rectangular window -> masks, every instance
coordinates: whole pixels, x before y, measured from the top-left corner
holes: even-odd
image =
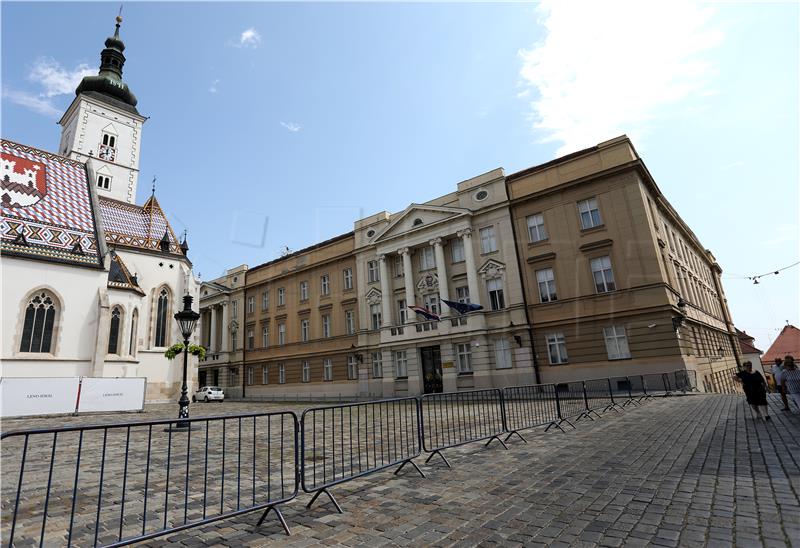
[[[372,370],[373,378],[383,378],[382,361],[382,352],[372,352]]]
[[[254,331],[252,328],[247,330],[247,348],[252,351],[254,348]]]
[[[326,274],[321,277],[321,294],[324,295],[329,295],[330,293],[330,280],[329,275]]]
[[[331,316],[327,314],[322,316],[322,337],[327,338],[331,336]]]
[[[229,386],[238,386],[239,384],[238,378],[239,374],[238,368],[229,368]]]
[[[430,246],[426,246],[420,250],[420,271],[428,270],[436,267],[434,249]]]
[[[247,313],[250,314],[254,313],[255,309],[255,297],[253,296],[249,296],[247,300]]]
[[[285,304],[285,288],[281,287],[282,288],[278,288],[278,306],[284,306]]]
[[[551,333],[546,336],[547,348],[548,346],[549,363],[554,365],[567,363],[568,359],[566,348],[565,339],[563,333]]]
[[[355,334],[355,328],[354,311],[350,310],[345,311],[345,316],[346,334],[351,335]]]
[[[358,367],[357,360],[355,356],[351,355],[352,356],[348,356],[347,367],[348,380],[354,380],[358,378]]]
[[[254,381],[254,373],[253,368],[252,366],[248,366],[246,372],[246,379],[247,385],[252,385]]]
[[[461,343],[456,345],[456,350],[458,373],[468,373],[472,372],[471,359],[471,347],[470,343]]]
[[[439,314],[439,298],[438,294],[429,294],[424,296],[424,305],[426,309],[435,314]]]
[[[309,288],[308,283],[307,281],[303,281],[299,283],[300,298],[300,302],[307,301],[309,297]]]
[[[285,384],[286,380],[285,369],[285,364],[280,362],[279,367],[279,384]]]
[[[323,364],[324,380],[327,381],[333,381],[333,370],[332,361],[329,357],[323,360]]]
[[[368,282],[372,283],[380,281],[380,275],[378,261],[372,260],[374,261],[368,261],[367,264]]]
[[[285,344],[286,336],[286,327],[285,323],[282,323],[278,324],[278,343],[281,347]]]
[[[479,232],[480,236],[482,253],[489,253],[493,252],[497,250],[497,245],[494,228],[493,226],[482,228]]]
[[[398,322],[399,326],[405,324],[407,319],[407,307],[405,299],[397,300]]]
[[[399,255],[394,257],[394,271],[395,277],[404,277],[404,270],[403,257]]]
[[[602,225],[602,221],[599,210],[596,198],[592,197],[578,202],[578,207],[582,229],[587,229]]]
[[[626,333],[624,326],[611,326],[603,329],[606,347],[609,361],[610,360],[631,358]]]
[[[310,363],[307,361],[303,361],[302,364],[302,382],[306,383],[310,382]]]
[[[382,321],[381,320],[381,304],[374,304],[370,306],[371,321],[372,329],[375,330],[380,329]]]
[[[263,326],[265,327],[262,327],[262,347],[264,348],[268,348],[269,344],[269,329],[267,326]]]
[[[236,352],[238,345],[238,341],[237,332],[235,329],[231,331],[231,342],[232,350]]]
[[[510,344],[508,340],[503,338],[498,338],[494,342],[496,365],[496,369],[504,369],[512,367],[512,359],[511,355]]]
[[[268,371],[269,373],[268,366],[266,365],[262,365],[262,384],[265,385],[269,384],[269,376]]]
[[[456,293],[458,303],[470,304],[470,299],[469,290],[468,286],[462,286],[456,288]]]
[[[237,318],[238,314],[238,301],[234,300],[231,302],[232,306],[232,318]]]
[[[490,306],[491,310],[500,310],[505,308],[502,280],[498,277],[493,279],[487,280],[487,287],[489,295]]]
[[[452,262],[455,263],[462,262],[465,260],[464,249],[464,244],[462,239],[457,238],[450,241],[451,254]]]
[[[394,358],[395,378],[407,378],[408,374],[407,369],[407,358],[406,351],[405,350],[401,351],[394,351]]]
[[[540,302],[544,303],[557,300],[556,288],[555,283],[553,269],[551,268],[547,268],[545,269],[537,270],[536,274],[540,298]]]
[[[344,290],[351,290],[353,287],[353,282],[352,269],[347,268],[343,270],[343,286]]]
[[[300,321],[301,335],[301,341],[306,343],[309,339],[309,319],[304,319]]]
[[[597,293],[601,293],[613,291],[615,290],[615,284],[610,259],[608,255],[590,260],[591,268]]]
[[[537,214],[526,217],[529,240],[530,243],[546,240],[548,237],[544,223],[543,214]]]
[[[269,306],[269,292],[268,290],[264,290],[262,294],[262,310],[267,310]]]

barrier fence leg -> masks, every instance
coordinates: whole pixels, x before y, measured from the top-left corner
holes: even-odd
[[[438,454],[442,459],[447,466],[448,468],[452,468],[449,462],[440,450],[437,449],[432,452],[425,461],[425,464],[428,464],[429,462],[433,457],[433,456]]]
[[[426,478],[426,476],[425,475],[412,459],[407,459],[409,460],[404,461],[400,466],[394,473],[394,475],[398,475],[405,465],[410,463],[417,471],[422,476],[420,477]]]
[[[287,536],[290,536],[291,534],[290,530],[282,514],[277,505],[271,505],[266,508],[261,517],[257,523],[254,529],[258,529],[261,525],[270,511],[274,510]]]
[[[317,491],[310,501],[306,506],[307,509],[310,509],[313,504],[319,496],[323,493],[327,495],[338,511],[339,513],[343,513],[343,511],[336,500],[334,496],[329,491],[326,487],[322,489]]]
[[[555,421],[551,421],[545,429],[545,432],[549,431],[550,428],[555,427],[562,431],[562,433],[566,433],[566,431],[559,425],[561,424]]]
[[[572,423],[567,419],[560,419],[560,420],[557,426],[559,426],[560,429],[560,425],[565,422],[574,429],[576,429],[576,428],[573,423]]]
[[[489,439],[485,444],[485,446],[489,446],[492,441],[496,439],[497,439],[500,444],[507,450],[509,449],[508,447],[501,438],[497,435],[490,437]]]
[[[527,443],[527,441],[518,431],[514,430],[515,431],[511,431],[505,439],[505,441],[508,441],[513,435],[517,435],[524,443]]]

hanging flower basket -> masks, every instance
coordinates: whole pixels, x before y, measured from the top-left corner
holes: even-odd
[[[179,354],[184,351],[185,347],[183,343],[176,343],[167,349],[164,355],[167,359],[172,360]],[[190,344],[188,347],[188,352],[202,360],[206,357],[206,348],[202,346]]]

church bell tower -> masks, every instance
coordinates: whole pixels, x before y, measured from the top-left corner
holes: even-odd
[[[95,178],[92,182],[98,195],[130,203],[135,203],[138,178],[142,127],[146,119],[136,110],[137,99],[128,86],[122,79],[125,45],[119,35],[122,18],[117,15],[114,35],[106,39],[104,48],[101,52],[101,61],[98,76],[85,76],[77,87],[75,98],[59,122],[62,127],[62,132],[59,153],[79,161],[88,162]]]

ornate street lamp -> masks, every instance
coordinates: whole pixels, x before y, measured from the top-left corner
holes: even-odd
[[[183,371],[181,395],[179,401],[179,419],[189,419],[189,405],[190,401],[188,396],[187,379],[187,373],[189,348],[189,341],[199,318],[200,314],[192,310],[192,305],[193,297],[187,294],[183,297],[184,309],[174,314],[175,319],[179,325],[180,331],[184,339],[183,360]],[[176,424],[176,428],[187,429],[190,427],[190,423],[185,420],[179,420]]]

